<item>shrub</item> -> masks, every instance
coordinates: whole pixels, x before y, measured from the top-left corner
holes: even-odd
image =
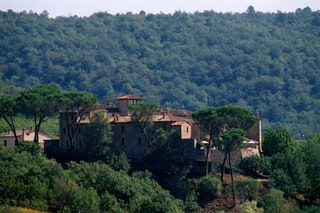
[[[277,212],[279,213],[284,211],[282,207],[286,204],[286,201],[283,196],[284,196],[284,192],[277,189],[271,188],[268,193],[261,197],[258,201],[258,202],[257,206],[263,208],[265,213],[272,213]]]
[[[270,184],[271,186],[280,190],[284,192],[286,197],[292,197],[294,196],[296,191],[296,187],[293,182],[290,176],[286,174],[283,170],[279,169],[275,169],[272,174],[270,180]]]
[[[199,197],[205,199],[214,199],[221,194],[222,188],[222,184],[220,180],[217,177],[208,175],[209,176],[203,176],[205,177],[201,178],[198,184],[198,189]]]
[[[265,211],[261,208],[258,208],[257,205],[257,201],[247,201],[247,202],[240,204],[239,208],[238,206],[238,211],[241,213],[262,213]]]
[[[255,175],[259,174],[260,175],[269,175],[271,170],[271,162],[270,157],[268,157],[261,155],[262,156],[252,155],[254,156],[247,157],[241,160],[239,167],[245,172],[245,174],[254,176]]]
[[[256,200],[259,193],[262,188],[262,184],[259,182],[255,180],[236,180],[238,181],[234,181],[235,186],[237,194],[238,194],[239,198],[245,201],[250,200],[248,201]]]

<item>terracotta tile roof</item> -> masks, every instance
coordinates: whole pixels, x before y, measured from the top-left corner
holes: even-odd
[[[17,137],[18,136],[22,136],[24,132],[25,136],[26,135],[30,134],[34,132],[34,130],[29,129],[27,130],[16,130]],[[5,137],[14,137],[13,131],[6,131],[8,132],[4,132],[0,134],[0,136]],[[46,135],[50,137],[50,135],[46,133],[42,132],[39,132],[39,134]]]
[[[173,123],[170,125],[175,126],[180,126],[188,122],[182,121],[178,121]]]
[[[160,112],[156,112],[153,116],[153,121],[156,122],[171,122],[176,125],[180,125],[184,123],[194,124],[191,115],[192,114],[182,110],[176,110],[178,111]],[[119,122],[117,123],[126,122],[131,122],[131,117],[130,115],[128,116],[116,116],[109,118],[109,122]]]
[[[23,135],[23,131],[24,131],[25,134],[29,134],[33,132],[33,130],[20,130],[16,130],[17,137],[18,136],[19,136]],[[12,137],[14,136],[13,131],[6,131],[8,132],[4,132],[0,134],[1,136]]]
[[[139,96],[130,94],[122,96],[121,96],[115,99],[118,100],[143,100],[143,98]]]
[[[120,123],[124,123],[131,122],[131,116],[113,116],[115,117],[110,117],[109,120],[109,122]]]

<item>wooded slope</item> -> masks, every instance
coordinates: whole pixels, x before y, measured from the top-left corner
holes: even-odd
[[[286,126],[297,140],[319,130],[320,64],[320,11],[314,12],[309,8],[297,9],[295,13],[263,13],[249,10],[245,13],[218,13],[211,11],[190,14],[178,11],[172,15],[166,14],[147,14],[142,11],[138,14],[112,15],[101,11],[88,17],[65,17],[49,18],[46,11],[40,14],[29,12],[16,13],[12,11],[0,12],[0,67],[1,77],[7,84],[26,88],[41,84],[55,82],[67,91],[90,91],[102,100],[104,96],[111,97],[131,93],[142,96],[148,101],[167,107],[192,111],[209,106],[219,106],[232,103],[249,109],[253,112],[259,111],[264,121],[264,128]]]

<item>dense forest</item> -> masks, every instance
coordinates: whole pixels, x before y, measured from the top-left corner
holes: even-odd
[[[191,176],[191,165],[188,156],[181,155],[181,141],[177,140],[177,133],[163,131],[159,133],[153,150],[149,153],[145,162],[148,170],[137,170],[132,167],[124,154],[116,154],[109,150],[106,155],[93,155],[86,161],[76,162],[72,161],[62,165],[44,155],[43,151],[35,142],[23,142],[19,147],[5,147],[0,143],[0,212],[31,212],[14,210],[17,206],[48,212],[142,212],[163,213],[192,212],[196,213],[215,212],[241,212],[289,213],[293,212],[302,213],[314,213],[320,211],[320,133],[314,134],[302,144],[296,143],[286,129],[282,128],[268,130],[265,134],[264,141],[264,155],[259,156],[255,155],[243,159],[238,167],[227,167],[225,178],[219,179],[219,169],[204,176]],[[225,179],[233,169],[235,173],[230,179]],[[235,196],[234,206],[232,201],[231,194]],[[231,193],[231,186],[235,190]]]
[[[80,17],[76,16],[49,18],[47,10],[41,13],[26,12],[0,11],[0,75],[5,84],[16,87],[27,88],[42,84],[57,83],[66,91],[87,91],[92,93],[102,101],[121,95],[131,93],[142,96],[148,101],[166,107],[193,111],[210,106],[216,107],[232,103],[248,109],[253,112],[258,111],[263,119],[264,128],[284,126],[292,133],[295,139],[304,139],[309,135],[319,130],[320,78],[319,70],[320,66],[319,50],[320,46],[320,13],[307,7],[293,12],[261,13],[248,6],[248,10],[242,13],[219,13],[212,11],[189,13],[178,11],[173,14],[146,14],[143,10],[138,14],[131,13],[112,15],[105,12],[98,12],[88,17]]]

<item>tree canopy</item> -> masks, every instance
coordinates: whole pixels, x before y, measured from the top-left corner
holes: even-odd
[[[302,139],[319,129],[320,122],[314,115],[319,114],[320,81],[318,52],[320,45],[318,33],[320,26],[319,11],[313,11],[308,7],[291,12],[262,13],[249,6],[247,11],[240,13],[220,13],[213,11],[189,13],[178,11],[172,14],[159,14],[133,13],[112,15],[105,12],[98,12],[88,17],[80,17],[76,16],[49,18],[46,11],[42,14],[27,12],[0,11],[0,47],[1,79],[8,85],[26,88],[55,82],[67,91],[89,91],[101,100],[104,96],[113,97],[125,94],[137,94],[149,101],[166,108],[185,109],[193,111],[210,106],[216,107],[231,103],[259,112],[264,121],[264,129],[285,126],[292,133],[294,138]]]
[[[131,120],[135,125],[136,127],[142,131],[150,149],[152,148],[152,142],[150,137],[149,136],[148,131],[153,125],[153,117],[154,113],[158,108],[158,106],[154,104],[150,103],[138,103],[136,104],[132,104],[128,106],[131,116]]]
[[[34,132],[35,130],[34,142],[38,142],[39,133],[40,129],[42,123],[47,120],[51,117],[58,114],[60,107],[60,101],[62,93],[56,85],[50,84],[52,85],[42,85],[34,87],[30,89],[24,90],[21,94],[17,99],[17,107],[19,108],[19,112],[26,116],[28,118],[33,120],[34,124]]]

